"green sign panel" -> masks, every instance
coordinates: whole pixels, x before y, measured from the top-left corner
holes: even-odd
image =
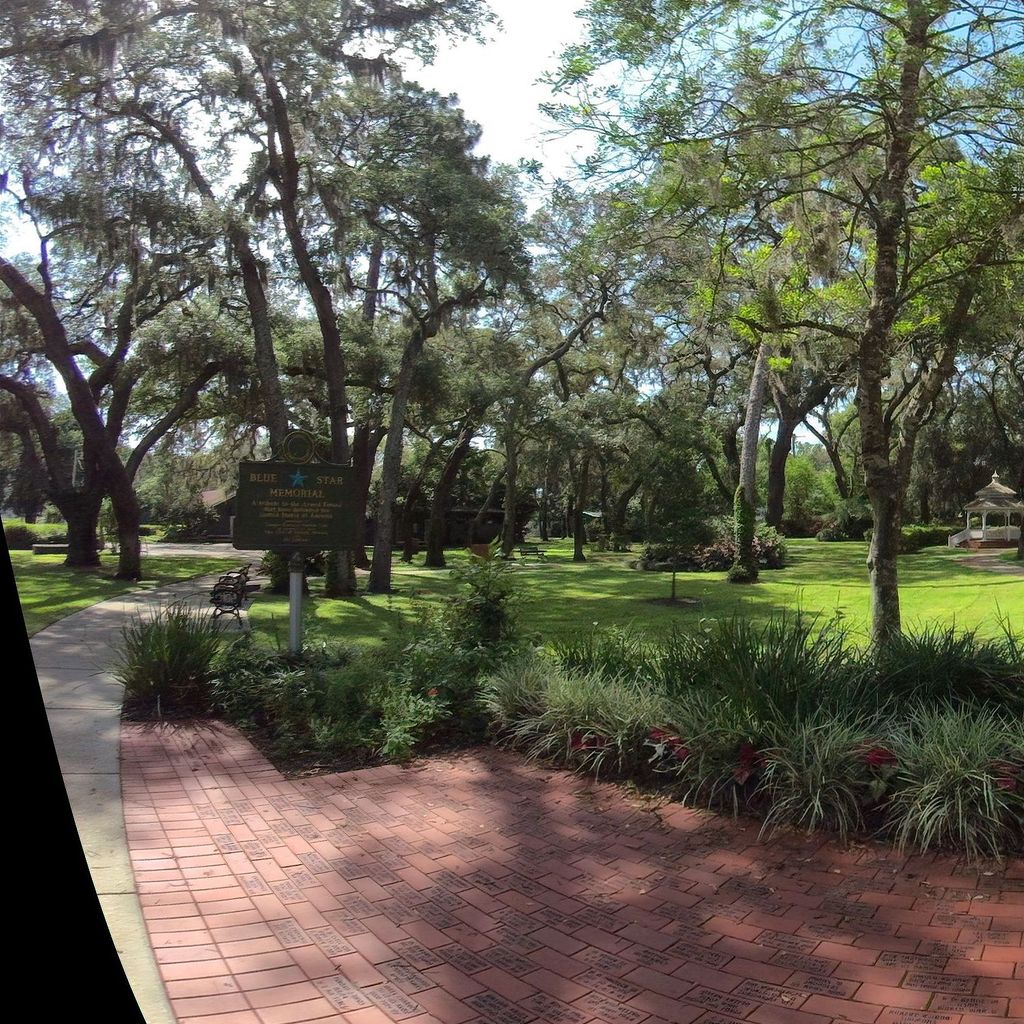
[[[235,548],[269,550],[282,552],[336,550],[354,547],[361,539],[362,523],[357,522],[353,468],[328,463],[267,461],[240,463],[232,543]]]

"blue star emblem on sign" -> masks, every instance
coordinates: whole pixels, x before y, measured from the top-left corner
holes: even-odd
[[[297,470],[291,477],[291,484],[293,487],[300,488],[304,486],[306,481],[306,475],[301,470]]]

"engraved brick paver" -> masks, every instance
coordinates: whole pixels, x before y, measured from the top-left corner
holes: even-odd
[[[622,791],[488,749],[423,762],[300,779],[283,778],[237,731],[216,724],[122,727],[122,776],[126,827],[144,918],[173,1009],[181,1022],[279,1024],[307,1021],[419,1024],[955,1024],[1024,1020],[1024,860],[970,867],[949,856],[902,856],[876,843],[843,848],[819,836],[790,835],[759,844],[756,827],[670,804],[642,806]]]

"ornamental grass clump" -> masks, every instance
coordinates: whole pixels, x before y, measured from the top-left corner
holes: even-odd
[[[756,784],[760,756],[751,738],[748,716],[730,701],[706,689],[694,689],[666,702],[663,719],[647,735],[648,760],[654,770],[669,780],[671,786],[685,802],[713,807],[729,807],[736,814]]]
[[[864,823],[863,809],[871,800],[874,767],[869,757],[872,748],[871,739],[876,727],[872,721],[854,713],[839,713],[818,709],[803,719],[774,725],[769,743],[761,752],[759,782],[752,797],[764,806],[763,834],[771,834],[785,825],[810,830],[825,828],[837,832],[844,843],[850,833],[861,829]]]
[[[760,625],[738,616],[710,623],[700,641],[688,646],[678,643],[674,661],[677,677],[665,680],[671,693],[678,695],[695,688],[723,698],[729,705],[748,719],[751,738],[762,738],[767,725],[797,721],[820,706],[839,709],[863,698],[867,689],[864,670],[850,653],[845,632],[834,623],[827,623],[816,631],[814,616],[782,614]]]
[[[892,749],[896,764],[892,795],[885,808],[888,830],[901,850],[912,847],[925,851],[948,846],[962,851],[971,859],[1009,853],[1024,854],[1024,720],[992,708],[967,705],[921,705],[908,709],[904,724],[895,734]]]
[[[554,666],[531,648],[520,656],[501,664],[482,684],[480,702],[491,722],[492,728],[498,736],[506,735],[525,719],[536,719],[543,709],[546,693]]]
[[[566,671],[597,674],[609,678],[626,678],[630,677],[652,679],[659,674],[660,649],[645,633],[631,626],[622,628],[596,629],[577,632],[551,642],[551,652],[556,662]]]
[[[137,617],[122,628],[122,640],[113,668],[114,677],[125,686],[126,697],[157,703],[158,710],[185,707],[203,711],[208,707],[213,663],[221,643],[221,627],[209,612],[175,602],[159,610],[149,620]]]
[[[484,686],[484,702],[495,717],[501,741],[524,750],[530,758],[552,759],[568,764],[585,773],[641,774],[645,766],[644,740],[653,722],[665,718],[665,701],[660,693],[632,678],[608,678],[600,674],[566,671],[556,664],[539,661],[522,663],[517,670],[505,670],[492,676]]]
[[[894,698],[915,699],[928,703],[943,701],[979,701],[1002,706],[1018,715],[1024,715],[1024,650],[1019,639],[1003,621],[1003,635],[995,638],[980,638],[974,630],[958,631],[953,627],[929,627],[914,633],[897,634],[870,652],[866,662],[878,691]]]

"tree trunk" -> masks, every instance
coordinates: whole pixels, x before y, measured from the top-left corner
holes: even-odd
[[[100,566],[97,535],[97,530],[101,504],[101,497],[99,493],[70,492],[52,495],[54,503],[67,523],[68,552],[64,564],[69,567],[94,569]]]
[[[467,423],[460,434],[455,447],[449,456],[434,491],[426,533],[426,550],[424,566],[434,568],[444,568],[446,564],[444,553],[445,523],[449,505],[451,492],[465,458],[469,454],[474,433],[472,425]]]
[[[897,570],[901,528],[900,502],[897,498],[887,497],[876,492],[870,496],[874,522],[869,550],[868,564],[872,601],[872,637],[880,643],[899,634],[901,618]]]
[[[586,562],[584,547],[586,542],[585,521],[584,512],[588,498],[590,456],[587,454],[582,457],[573,518],[574,562]]]
[[[370,429],[367,423],[359,423],[354,427],[352,446],[352,460],[356,493],[357,542],[353,550],[353,558],[355,567],[369,570],[370,562],[365,550],[365,525],[368,505],[372,466],[369,450]]]
[[[622,494],[612,504],[608,523],[610,537],[617,538],[613,543],[613,550],[626,550],[628,539],[625,535],[625,521],[629,503],[638,491],[642,483],[642,478],[637,476]]]
[[[140,518],[140,507],[133,487],[129,481],[120,480],[113,483],[108,489],[117,526],[119,549],[117,579],[134,581],[141,579],[141,547],[139,534]]]
[[[766,523],[776,529],[781,530],[784,516],[785,486],[785,473],[788,458],[791,452],[793,435],[799,419],[791,420],[780,418],[775,440],[771,452],[768,469]]]
[[[376,528],[374,540],[373,555],[367,593],[382,594],[391,592],[393,533],[393,507],[397,494],[401,465],[406,410],[415,375],[416,366],[426,338],[424,330],[418,325],[404,349],[393,393],[383,460],[380,492],[376,515]]]
[[[753,550],[754,526],[757,503],[756,480],[757,456],[760,424],[766,392],[769,366],[769,346],[763,339],[759,346],[751,381],[746,411],[742,449],[740,459],[739,485],[736,493],[734,509],[737,551],[735,564],[728,578],[733,582],[756,582],[758,575],[758,566]]]
[[[539,530],[541,541],[546,542],[550,540],[549,531],[549,496],[551,484],[551,470],[550,443],[545,461],[544,479],[539,512]]]
[[[493,479],[486,498],[469,525],[467,543],[471,544],[475,542],[480,528],[483,524],[485,514],[494,508],[498,492],[505,474],[504,466],[501,471]]]
[[[915,2],[907,6],[910,19],[900,76],[900,102],[893,118],[893,133],[873,204],[877,212],[874,227],[875,254],[872,299],[858,344],[856,402],[861,430],[861,447],[865,485],[875,518],[868,562],[872,609],[872,640],[880,646],[901,633],[901,620],[897,562],[902,498],[899,476],[891,460],[889,429],[882,400],[892,326],[898,314],[899,270],[906,220],[906,188],[912,156],[911,150],[918,123],[920,81],[930,23],[939,13]]]
[[[504,558],[510,558],[516,542],[516,531],[518,468],[518,451],[515,435],[514,422],[510,419],[506,436],[506,471],[505,478],[506,484],[503,505],[504,515],[502,529],[501,551]]]

